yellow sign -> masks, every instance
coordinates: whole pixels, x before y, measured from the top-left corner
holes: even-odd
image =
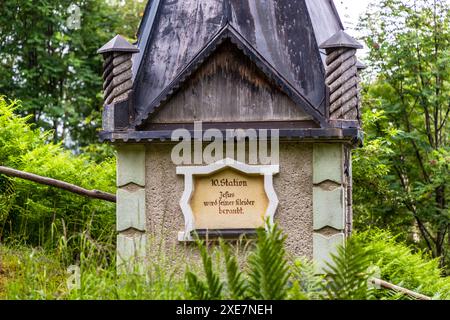
[[[258,175],[248,175],[229,168],[207,176],[194,176],[194,188],[190,203],[194,217],[196,229],[252,229],[264,226],[264,219],[269,203],[264,186],[264,176]]]

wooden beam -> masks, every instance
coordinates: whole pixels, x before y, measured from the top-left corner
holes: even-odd
[[[262,129],[309,129],[313,128],[320,129],[320,126],[315,122],[311,120],[301,120],[297,121],[257,121],[235,122],[202,122],[202,130],[215,129],[221,130],[232,129],[253,129],[257,130]],[[171,131],[181,129],[194,130],[194,123],[148,123],[143,131]]]
[[[362,131],[356,128],[324,128],[298,129],[293,128],[289,129],[279,129],[279,135],[280,139],[287,138],[289,139],[296,138],[304,140],[309,139],[316,142],[316,139],[325,139],[341,141],[351,141],[359,145],[362,143]],[[157,140],[169,142],[171,141],[173,130],[161,130],[159,131],[118,131],[114,132],[102,131],[100,133],[100,141],[123,142],[140,142],[157,141]],[[226,130],[221,130],[224,137],[226,137]],[[187,130],[191,132],[191,136],[195,136],[193,130]],[[270,139],[270,129],[268,132],[268,136]]]
[[[32,181],[37,183],[54,187],[77,194],[82,196],[106,201],[116,203],[116,195],[96,190],[88,190],[72,184],[58,180],[29,173],[25,172],[2,166],[0,166],[0,174],[2,174],[27,180]]]

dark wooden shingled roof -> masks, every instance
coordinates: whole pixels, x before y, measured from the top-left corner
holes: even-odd
[[[214,49],[217,44],[225,38],[232,40],[262,71],[279,85],[292,99],[301,108],[312,115],[320,124],[325,122],[326,93],[323,60],[323,51],[319,50],[319,45],[341,29],[342,25],[333,4],[332,0],[265,0],[151,0],[147,6],[138,34],[138,46],[141,52],[134,55],[134,87],[132,101],[136,114],[134,126],[139,126],[152,114],[161,103],[168,98]]]

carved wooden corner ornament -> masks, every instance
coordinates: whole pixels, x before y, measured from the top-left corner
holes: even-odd
[[[103,85],[105,105],[116,103],[127,100],[132,87],[132,55],[139,52],[138,48],[131,44],[121,36],[117,35],[96,52],[104,56],[103,73],[104,84]]]
[[[330,108],[329,112],[330,116],[330,120],[359,120],[359,82],[356,53],[357,49],[363,48],[363,46],[353,38],[341,30],[335,34],[326,41],[320,45],[320,49],[326,49],[327,56],[326,61],[326,83],[329,89],[330,95]]]

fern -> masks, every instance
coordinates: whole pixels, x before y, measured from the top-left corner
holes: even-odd
[[[371,275],[368,271],[371,264],[370,257],[370,252],[351,239],[349,239],[345,246],[339,246],[337,249],[337,254],[332,254],[332,263],[327,263],[327,270],[325,270],[328,276],[328,280],[324,286],[326,293],[325,298],[336,300],[369,300],[374,298],[373,288],[369,286],[369,280]]]
[[[414,299],[402,293],[397,292],[392,290],[382,289],[380,290],[378,290],[377,293],[376,298],[380,300],[407,300],[409,301],[414,300]]]
[[[280,230],[275,226],[271,226],[267,232],[264,230],[258,230],[258,237],[255,250],[248,260],[248,264],[249,270],[247,276],[240,270],[236,257],[231,254],[229,246],[223,243],[221,245],[223,255],[224,253],[226,272],[226,281],[229,297],[233,299],[247,299],[280,300],[286,298],[288,294],[288,280],[290,276],[288,261],[285,256],[285,251],[284,246],[285,238]],[[193,297],[199,299],[219,299],[224,296],[222,294],[224,283],[220,281],[220,277],[213,269],[211,256],[201,240],[196,242],[198,246],[202,260],[205,276],[205,281],[199,279],[199,277],[190,272],[186,272],[188,290]]]
[[[4,195],[10,196],[15,194],[15,186],[13,181],[14,180],[4,175],[0,175],[0,193]]]
[[[244,275],[240,269],[237,261],[236,257],[231,254],[229,245],[228,245],[222,241],[221,246],[225,261],[226,272],[227,278],[227,286],[229,293],[230,298],[235,300],[244,299],[248,298],[247,292],[248,286]]]
[[[188,290],[191,295],[196,299],[205,300],[217,300],[222,298],[223,284],[220,279],[220,276],[214,271],[211,256],[208,251],[206,247],[202,241],[198,240],[197,245],[199,249],[202,261],[204,271],[205,275],[205,281],[200,280],[198,276],[188,271],[186,274],[188,285]]]
[[[284,246],[285,238],[277,227],[274,225],[269,227],[268,233],[263,230],[258,230],[258,239],[254,253],[249,257],[249,289],[252,298],[266,300],[281,300],[287,297],[288,290],[287,285],[290,274],[287,260],[285,257],[285,251]]]
[[[201,255],[208,288],[208,291],[210,299],[220,299],[222,294],[223,284],[220,280],[220,276],[213,270],[212,259],[205,245],[201,242],[199,242],[200,253]]]
[[[200,280],[199,279],[195,274],[189,271],[186,272],[187,288],[189,293],[192,298],[198,300],[207,300],[209,299],[208,290],[204,282]]]

